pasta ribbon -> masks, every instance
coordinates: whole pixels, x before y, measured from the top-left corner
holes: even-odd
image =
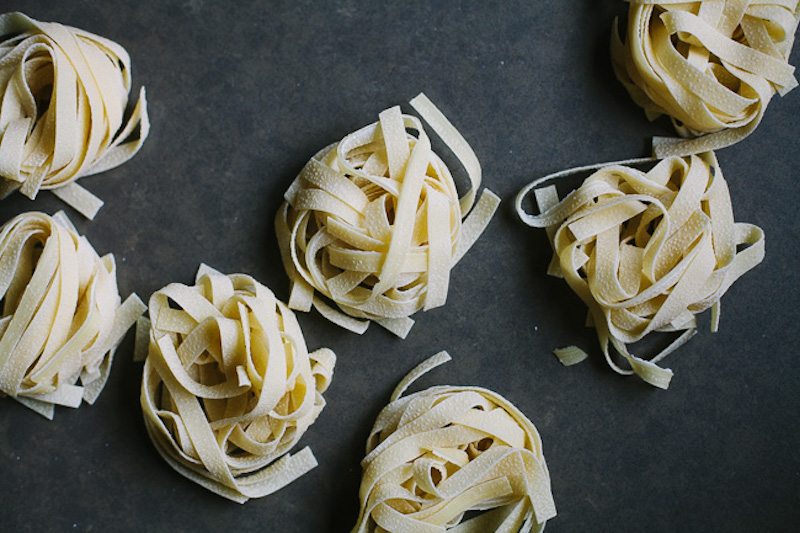
[[[656,137],[653,141],[654,155],[659,158],[688,155],[723,148],[737,143],[755,130],[775,92],[785,94],[797,85],[793,68],[788,63],[800,14],[797,0],[630,0],[626,43],[621,42],[616,19],[612,34],[611,53],[615,74],[638,106],[643,107],[650,121],[663,114],[670,117],[679,135],[690,139]]]
[[[49,419],[53,418],[55,405],[78,408],[83,400],[92,405],[103,390],[109,374],[115,351],[125,334],[145,310],[144,305],[134,293],[122,305],[117,285],[115,260],[111,254],[100,257],[85,238],[80,235],[61,211],[52,217],[42,213],[31,212],[17,216],[0,228],[0,373],[0,391]]]
[[[421,364],[402,380],[391,397],[391,402],[378,416],[367,442],[367,454],[362,463],[363,475],[359,493],[360,513],[353,532],[430,533],[450,531],[459,533],[496,531],[513,532],[543,531],[546,521],[556,516],[548,471],[543,454],[540,436],[531,421],[506,399],[494,392],[478,387],[454,386],[438,386],[403,397],[405,390],[424,373],[451,359],[447,352],[441,352]],[[476,516],[464,516],[470,511],[481,511]]]
[[[115,42],[82,30],[52,22],[38,22],[21,13],[0,14],[0,35],[9,36],[0,46],[0,198],[17,190],[33,200],[40,189],[52,190],[60,198],[91,220],[104,203],[77,183],[76,179],[112,169],[125,162],[138,152],[150,131],[144,87],[140,90],[138,102],[126,122],[124,117],[131,86],[130,60],[127,51]]]
[[[635,374],[653,386],[667,389],[673,372],[656,364],[691,338],[696,331],[695,315],[712,307],[712,331],[718,330],[720,298],[738,278],[761,262],[764,256],[764,233],[758,226],[734,222],[729,191],[715,155],[709,153],[661,160],[647,172],[619,164],[605,164],[576,170],[602,167],[586,179],[583,184],[560,201],[553,185],[537,189],[542,183],[575,172],[567,171],[536,180],[521,190],[516,200],[516,209],[523,222],[534,227],[545,228],[555,252],[547,273],[563,278],[589,308],[588,323],[596,328],[602,350],[610,366],[620,374]],[[650,359],[638,357],[629,352],[627,344],[636,342],[653,332],[683,332],[672,344]],[[540,215],[531,215],[524,210],[522,201],[533,188],[540,211]],[[574,347],[556,352],[564,364],[573,364],[583,359]],[[612,359],[609,344],[625,359],[628,368],[621,367]]]
[[[404,339],[413,324],[412,313],[445,305],[451,270],[486,228],[499,203],[499,198],[486,189],[476,205],[474,201],[481,182],[481,167],[470,145],[425,95],[420,94],[410,103],[453,152],[465,168],[470,181],[470,188],[460,200],[450,170],[432,150],[430,140],[418,118],[402,114],[399,107],[390,108],[379,115],[379,121],[360,129],[317,153],[306,165],[285,194],[285,200],[276,217],[276,230],[285,269],[292,285],[289,308],[308,312],[312,306],[331,321],[353,332],[364,333],[371,319]],[[335,303],[337,310],[330,306],[314,292]],[[410,135],[409,129],[416,130],[418,136]]]
[[[141,393],[141,403],[147,432],[157,451],[174,470],[216,494],[240,503],[270,494],[289,484],[318,465],[308,446],[293,456],[288,454],[326,405],[322,395],[330,383],[335,363],[335,354],[327,348],[308,353],[303,335],[293,313],[264,286],[250,276],[240,274],[224,275],[203,265],[198,272],[195,286],[173,283],[154,293],[149,302],[150,321],[143,320],[141,325],[149,328],[149,351],[145,360]]]

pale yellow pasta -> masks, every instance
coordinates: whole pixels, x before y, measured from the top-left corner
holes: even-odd
[[[588,177],[581,186],[560,201],[553,185],[537,188],[546,181],[569,175],[570,171],[542,178],[523,188],[517,197],[516,208],[521,219],[530,226],[546,228],[555,253],[547,273],[563,278],[589,308],[588,323],[595,327],[608,364],[619,374],[635,374],[652,385],[667,389],[673,372],[656,364],[688,340],[696,331],[695,315],[712,307],[712,331],[717,330],[721,297],[740,276],[761,262],[764,256],[764,232],[752,224],[735,223],[728,188],[714,154],[708,153],[684,157],[671,157],[660,161],[648,172],[617,164],[607,164]],[[654,332],[683,332],[672,344],[650,359],[632,355],[627,346]],[[531,215],[523,208],[523,200],[533,188],[540,211],[540,215]],[[564,364],[578,362],[580,354],[571,349],[558,355]],[[627,363],[620,366],[613,360],[609,343]]]
[[[303,335],[293,313],[264,286],[251,277],[243,274],[225,275],[201,265],[194,287],[173,283],[151,295],[149,305],[150,322],[143,320],[141,326],[149,330],[149,351],[145,361],[141,394],[141,402],[147,432],[160,455],[177,472],[216,494],[240,503],[276,492],[316,466],[316,460],[308,446],[294,455],[288,454],[326,405],[322,395],[330,383],[335,363],[334,352],[324,348],[308,354]],[[147,351],[147,343],[140,341],[138,349]]]
[[[507,400],[496,393],[479,387],[455,386],[438,386],[403,397],[405,390],[423,374],[451,359],[446,352],[441,352],[421,364],[400,382],[391,397],[391,403],[380,412],[367,441],[367,454],[362,463],[363,475],[359,493],[360,511],[353,533],[437,533],[446,531],[463,533],[543,531],[546,521],[556,515],[547,468],[538,432],[529,419]],[[479,513],[464,517],[470,511]]]
[[[124,117],[131,87],[130,59],[126,50],[115,42],[79,29],[52,22],[39,22],[19,13],[0,14],[0,35],[9,37],[0,44],[0,197],[18,190],[33,200],[40,189],[48,189],[89,219],[93,218],[103,202],[75,182],[78,178],[102,172],[122,164],[137,153],[148,135],[149,125],[144,87],[139,94],[139,100],[126,122]]]
[[[276,230],[285,268],[292,285],[289,307],[296,310],[309,311],[312,306],[331,321],[354,332],[364,333],[371,319],[401,337],[405,337],[413,324],[412,313],[444,305],[448,292],[450,271],[483,232],[499,204],[498,197],[486,189],[473,207],[481,181],[481,166],[467,142],[437,108],[421,93],[410,103],[464,165],[470,181],[470,189],[460,199],[450,170],[432,150],[430,140],[418,118],[402,114],[399,107],[390,108],[379,115],[379,121],[361,129],[317,153],[307,164],[285,194],[285,200],[276,217]],[[418,131],[416,137],[409,133],[409,129]],[[325,300],[333,302],[337,308],[329,306]]]
[[[146,308],[134,293],[122,305],[118,290],[114,257],[110,254],[101,258],[84,237],[80,236],[62,212],[52,217],[42,213],[31,212],[17,216],[0,228],[0,385],[0,391],[47,418],[52,419],[55,405],[77,408],[84,400],[91,405],[98,398],[107,380],[115,351],[125,334]]]
[[[559,348],[552,350],[562,364],[565,366],[571,366],[579,363],[585,360],[588,356],[588,354],[576,346],[566,346],[568,347]]]
[[[642,107],[651,121],[663,114],[670,117],[679,135],[690,138],[654,138],[653,147],[655,157],[681,156],[713,150],[735,144],[755,130],[762,118],[770,100],[776,92],[785,94],[797,85],[793,68],[788,63],[800,14],[797,0],[630,0],[626,41],[621,41],[615,20],[612,38],[612,57],[615,73],[635,102]]]

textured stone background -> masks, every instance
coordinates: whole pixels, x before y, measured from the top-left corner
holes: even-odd
[[[107,202],[93,224],[74,218],[99,251],[118,255],[120,288],[146,296],[171,281],[189,282],[201,260],[227,272],[249,272],[285,298],[288,292],[271,222],[284,190],[305,162],[319,148],[376,119],[377,112],[426,91],[471,142],[485,169],[485,183],[505,200],[487,232],[454,272],[447,306],[418,316],[418,324],[404,343],[374,326],[362,338],[334,327],[315,314],[299,316],[310,347],[329,346],[340,356],[325,412],[301,441],[313,448],[321,466],[277,494],[242,506],[222,500],[174,473],[156,454],[143,431],[138,403],[140,367],[131,362],[132,336],[122,345],[107,389],[95,407],[59,409],[52,424],[8,399],[0,401],[0,531],[210,531],[239,528],[251,531],[345,532],[355,521],[362,449],[372,421],[401,375],[431,353],[448,348],[455,361],[421,379],[418,388],[441,383],[482,385],[499,391],[526,412],[541,431],[559,513],[547,531],[789,531],[800,520],[797,333],[799,226],[795,217],[798,193],[800,90],[774,100],[756,134],[719,154],[732,193],[737,219],[762,225],[769,238],[765,263],[741,279],[725,296],[720,333],[704,331],[667,363],[676,373],[668,393],[613,374],[602,359],[592,330],[583,328],[585,309],[562,281],[544,275],[549,253],[543,232],[523,227],[511,210],[512,195],[532,178],[570,166],[646,155],[649,136],[670,132],[667,122],[649,123],[612,77],[607,48],[612,18],[625,10],[617,0],[548,0],[504,2],[356,2],[68,1],[0,1],[0,11],[23,10],[35,18],[75,25],[119,41],[133,56],[135,86],[147,85],[153,132],[139,155],[125,166],[81,182]],[[52,212],[63,206],[46,192],[34,204],[19,195],[0,203],[0,221],[32,208]],[[589,362],[567,370],[550,354],[552,347],[575,343],[592,352]]]

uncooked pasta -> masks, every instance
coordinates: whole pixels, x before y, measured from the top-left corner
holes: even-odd
[[[391,402],[379,414],[367,442],[367,454],[362,463],[363,475],[359,492],[360,512],[354,533],[390,532],[395,533],[483,532],[494,531],[521,532],[542,531],[546,522],[556,515],[547,468],[538,432],[529,419],[505,398],[484,388],[467,386],[437,386],[403,397],[406,389],[423,374],[451,358],[443,351],[412,370],[398,385],[391,397]]]
[[[273,493],[317,466],[316,460],[308,446],[292,456],[288,454],[326,405],[322,393],[328,388],[336,361],[333,352],[325,348],[309,353],[302,333],[294,315],[270,290],[251,277],[243,274],[224,275],[203,265],[199,271],[195,286],[173,283],[154,293],[149,302],[150,322],[142,321],[142,326],[149,327],[149,343],[140,342],[138,348],[146,355],[141,393],[141,404],[148,434],[159,453],[174,470],[216,494],[240,503]]]
[[[713,150],[735,144],[755,130],[775,93],[785,94],[797,85],[793,68],[788,63],[800,14],[797,0],[705,0],[701,1],[669,0],[630,0],[625,42],[621,41],[616,21],[612,37],[612,59],[616,74],[635,102],[644,109],[651,121],[661,115],[669,116],[681,138],[655,138],[653,144],[655,157],[680,156]]]
[[[335,324],[362,334],[372,320],[401,337],[405,337],[413,324],[410,314],[445,305],[452,269],[484,231],[499,203],[498,197],[486,189],[475,205],[476,195],[481,183],[481,168],[475,153],[456,129],[422,93],[410,103],[460,160],[471,182],[467,193],[460,199],[450,170],[434,151],[421,122],[415,116],[403,115],[397,106],[380,113],[378,121],[355,132],[316,154],[293,182],[276,217],[276,229],[284,265],[292,284],[289,307],[306,312],[313,307]],[[416,137],[407,130],[416,130]]]
[[[39,22],[19,13],[0,14],[0,35],[8,37],[0,43],[0,187],[0,197],[18,190],[33,200],[40,189],[50,190],[86,217],[92,219],[104,202],[76,183],[77,179],[109,170],[125,162],[138,152],[150,131],[144,87],[140,91],[138,101],[127,119],[125,113],[131,87],[131,68],[129,54],[117,43],[86,31],[52,22]]]
[[[81,236],[62,212],[52,217],[42,213],[32,212],[17,216],[0,228],[0,300],[2,304],[0,315],[0,391],[51,420],[56,405],[78,408],[82,401],[93,404],[105,386],[116,349],[125,334],[146,308],[134,293],[122,304],[118,289],[114,256],[110,254],[100,257],[85,237]]]
[[[764,256],[764,233],[758,226],[735,222],[728,188],[715,156],[711,152],[699,155],[668,158],[660,161],[647,172],[619,164],[607,164],[588,177],[581,186],[560,201],[554,185],[537,188],[547,181],[567,175],[575,171],[563,172],[534,181],[520,191],[516,203],[517,212],[525,224],[546,229],[554,251],[548,273],[564,279],[589,308],[589,323],[596,329],[602,350],[610,366],[619,374],[635,374],[652,385],[666,389],[672,377],[672,371],[657,364],[696,333],[696,314],[712,308],[712,330],[717,331],[721,297],[738,278],[761,262]],[[670,345],[651,358],[634,355],[627,345],[641,340],[652,332],[683,332]],[[565,365],[575,364],[584,358],[574,346],[556,353]],[[525,211],[523,201],[533,188],[541,214],[533,215]],[[615,349],[624,361],[618,364],[609,348]]]

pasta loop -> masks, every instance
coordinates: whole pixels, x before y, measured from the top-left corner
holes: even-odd
[[[547,468],[538,432],[529,419],[507,400],[494,392],[478,387],[438,386],[403,397],[404,390],[424,373],[451,359],[446,352],[442,352],[419,365],[399,384],[388,405],[379,414],[367,442],[367,454],[362,462],[363,474],[359,495],[360,512],[354,532],[431,533],[448,531],[471,532],[500,531],[542,531],[546,521],[556,515]],[[468,511],[482,511],[477,515],[464,517]]]
[[[705,154],[663,159],[647,172],[618,164],[604,164],[577,189],[560,201],[553,185],[537,189],[543,182],[573,173],[568,171],[537,180],[521,190],[516,201],[517,213],[527,225],[546,229],[555,253],[547,273],[563,278],[589,308],[589,323],[596,328],[602,350],[610,366],[619,374],[635,374],[652,385],[667,389],[673,371],[657,366],[658,362],[685,343],[696,331],[695,315],[712,307],[712,331],[717,331],[721,297],[738,278],[761,262],[764,256],[764,233],[759,227],[734,221],[728,188],[714,153]],[[672,344],[649,360],[630,354],[626,345],[637,341],[654,332],[683,332]],[[522,201],[533,188],[541,214],[532,216],[523,209]],[[582,361],[580,350],[572,347],[556,353],[565,365]],[[611,357],[609,344],[627,361],[627,368],[619,366]]]
[[[476,156],[466,141],[443,115],[424,95],[420,94],[410,103],[461,161],[470,179],[470,190],[460,200],[450,170],[432,150],[430,141],[418,118],[402,114],[398,106],[380,113],[378,122],[362,128],[316,154],[307,164],[285,194],[285,200],[276,217],[276,230],[285,268],[292,285],[289,307],[296,310],[309,311],[312,306],[333,322],[354,332],[364,333],[371,319],[404,339],[413,324],[412,313],[445,305],[451,270],[484,231],[499,203],[498,197],[486,189],[473,208],[481,180],[481,168]],[[315,291],[336,304],[338,311],[314,295]]]
[[[0,14],[0,35],[12,36],[0,43],[0,176],[0,197],[19,189],[27,197],[34,199],[40,189],[52,189],[57,196],[88,218],[93,218],[103,202],[74,182],[79,178],[102,172],[122,164],[137,153],[148,135],[149,127],[145,89],[141,89],[138,102],[126,122],[124,116],[131,87],[130,60],[127,51],[115,42],[79,29],[55,23],[36,21],[20,13]]]
[[[287,455],[326,405],[322,395],[331,381],[336,356],[327,348],[308,353],[303,335],[293,313],[264,286],[251,277],[241,274],[225,275],[202,265],[194,286],[171,284],[152,295],[149,304],[150,323],[141,323],[149,329],[149,351],[144,366],[141,401],[147,432],[160,455],[176,471],[214,493],[240,503],[273,493],[315,467],[317,463],[308,447],[293,455]]]
[[[0,228],[0,303],[0,391],[47,418],[53,419],[55,405],[78,408],[83,400],[92,405],[104,388],[116,349],[125,334],[146,308],[134,293],[122,305],[117,285],[115,260],[111,254],[100,257],[85,238],[80,236],[62,212],[52,217],[42,213],[32,212],[19,215]]]
[[[680,0],[630,0],[626,43],[621,41],[616,20],[612,34],[612,60],[616,75],[637,105],[643,107],[650,121],[663,114],[670,117],[679,135],[693,139],[654,137],[653,148],[655,157],[682,156],[718,149],[735,144],[756,130],[775,91],[784,95],[797,85],[793,68],[788,63],[800,14],[797,0]]]

